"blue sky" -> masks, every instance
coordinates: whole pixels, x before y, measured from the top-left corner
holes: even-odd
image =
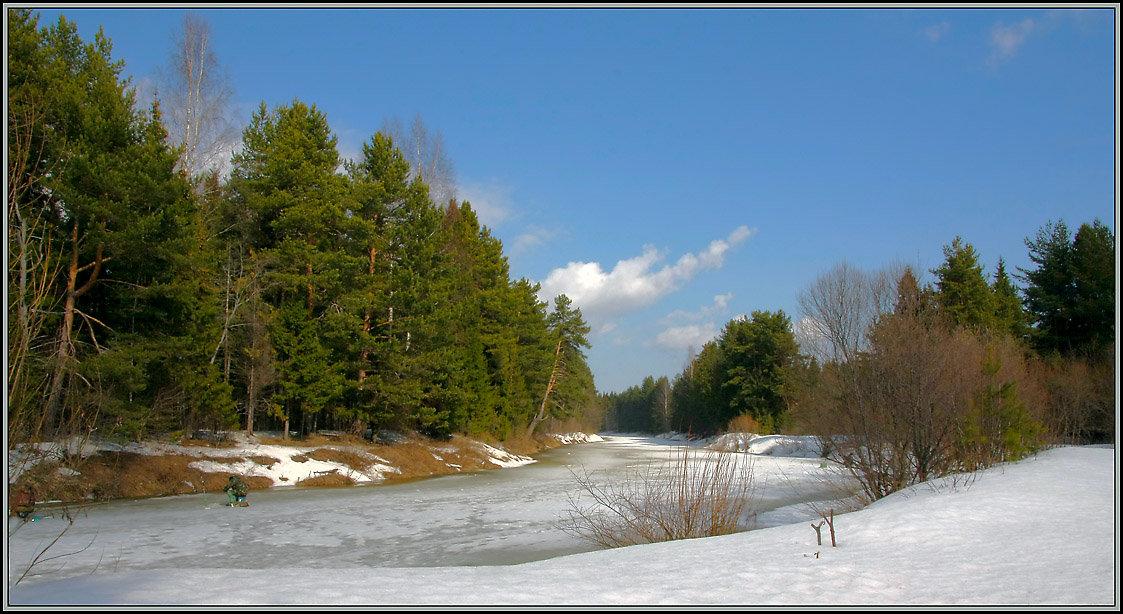
[[[426,10],[196,9],[210,23],[217,57],[228,68],[243,121],[262,101],[271,107],[299,99],[324,111],[347,157],[393,117],[408,123],[417,114],[443,139],[456,170],[458,191],[504,245],[514,275],[543,283],[544,296],[566,291],[594,326],[588,357],[600,391],[620,391],[650,375],[674,377],[698,348],[736,315],[781,310],[798,321],[797,293],[842,260],[871,270],[904,261],[925,272],[940,265],[944,248],[958,235],[975,247],[989,274],[1001,256],[1010,268],[1031,266],[1023,241],[1047,222],[1062,218],[1073,228],[1098,218],[1115,230],[1117,211],[1117,10],[918,9],[524,9]],[[88,41],[102,25],[133,83],[144,89],[167,60],[183,9],[41,9],[40,26],[66,15]]]

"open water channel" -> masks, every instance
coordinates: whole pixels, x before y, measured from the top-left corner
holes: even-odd
[[[674,459],[679,443],[634,437],[606,437],[603,442],[570,445],[544,452],[529,465],[373,486],[321,489],[281,488],[251,492],[249,508],[228,508],[222,493],[110,502],[86,507],[48,553],[64,556],[35,565],[34,573],[58,577],[119,570],[203,568],[263,569],[277,567],[408,567],[508,565],[594,550],[600,547],[562,531],[558,523],[570,508],[570,497],[581,490],[573,474],[613,477],[633,469]],[[830,498],[819,459],[754,456],[755,514],[747,520],[756,528],[812,519],[816,514],[800,502]],[[17,526],[9,519],[9,585],[67,525],[46,507],[40,520]]]

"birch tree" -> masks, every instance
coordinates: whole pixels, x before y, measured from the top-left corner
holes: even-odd
[[[226,167],[237,133],[231,115],[231,103],[233,92],[227,72],[220,65],[215,54],[210,23],[190,12],[185,14],[181,30],[174,35],[172,50],[164,78],[164,97],[170,145],[181,148],[179,166],[200,190],[204,185],[202,178],[207,172]]]
[[[407,128],[397,117],[386,121],[382,131],[390,136],[400,149],[410,165],[409,180],[420,179],[428,186],[433,203],[443,208],[457,196],[455,171],[444,142],[442,133],[430,131],[420,114],[416,114]]]

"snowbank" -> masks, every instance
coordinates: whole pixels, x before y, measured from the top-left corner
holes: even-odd
[[[822,456],[822,450],[818,438],[807,436],[765,435],[742,433],[730,433],[716,438],[707,444],[709,448],[720,451],[731,452],[740,452],[752,454],[801,458],[818,458]]]
[[[598,435],[594,434],[588,434],[580,432],[575,433],[561,434],[550,434],[549,436],[557,440],[564,445],[579,443],[588,443],[605,441]]]

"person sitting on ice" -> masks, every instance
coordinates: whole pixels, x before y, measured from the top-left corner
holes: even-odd
[[[233,475],[229,478],[228,484],[222,489],[227,493],[229,500],[229,506],[247,506],[246,497],[248,493],[248,488],[244,481],[239,476]]]

